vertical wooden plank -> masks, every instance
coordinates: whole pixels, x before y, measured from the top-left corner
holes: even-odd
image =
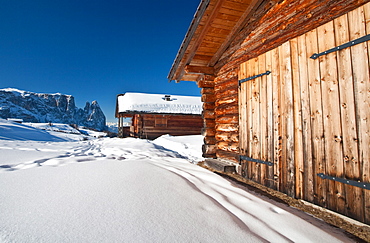
[[[239,132],[240,136],[239,140],[241,144],[242,154],[246,156],[248,150],[247,145],[247,118],[248,120],[247,113],[247,95],[246,84],[245,82],[240,85],[240,100],[241,112],[239,117],[240,121],[239,125],[240,127],[240,131]],[[240,71],[241,69],[240,78],[238,79],[243,79],[247,77],[247,63],[242,63],[241,66]],[[242,176],[245,177],[247,176],[247,170],[248,162],[243,161],[245,162],[242,162]]]
[[[358,181],[361,180],[360,169],[358,158],[357,132],[355,114],[355,105],[354,94],[350,48],[346,48],[337,52],[339,90],[340,98],[340,109],[342,129],[343,158],[344,162],[344,174],[345,178]],[[362,221],[364,221],[363,206],[363,200],[362,189],[348,185],[345,185],[347,215]],[[334,20],[336,45],[340,45],[350,41],[349,36],[348,15],[344,15]]]
[[[368,43],[362,43],[351,47],[353,76],[355,95],[356,113],[357,129],[358,133],[359,163],[362,167],[362,181],[366,182],[370,182],[370,151],[369,147],[370,141],[370,92],[369,63]],[[357,9],[348,13],[348,17],[350,25],[349,31],[351,40],[356,39],[365,35],[366,31],[363,6]],[[369,190],[364,190],[365,223],[370,223],[370,194]]]
[[[245,88],[245,84],[243,83],[239,85],[238,101],[239,109],[239,151],[241,155],[245,155],[245,139],[246,141],[245,134],[245,121],[246,113],[245,115],[246,109]],[[246,76],[246,63],[242,63],[240,66],[238,77],[239,80],[244,79]],[[244,167],[242,164],[242,173],[243,174]]]
[[[248,81],[247,83],[246,81],[246,92],[247,106],[246,111],[247,109],[246,115],[247,123],[246,121],[247,131],[247,138],[246,142],[247,154],[248,157],[252,157],[252,152],[253,132],[253,124],[252,122],[254,117],[253,116],[253,110],[252,103],[253,99],[252,94],[252,83]],[[249,60],[248,62],[247,60],[247,77],[248,77],[252,76],[254,71],[253,60]],[[246,162],[247,164],[247,178],[249,179],[253,179],[253,164],[250,163],[252,162]]]
[[[312,147],[312,161],[314,168],[314,189],[315,193],[314,198],[314,203],[326,207],[326,192],[327,184],[326,180],[324,180],[317,176],[318,173],[322,173],[326,174],[325,158],[324,141],[323,139],[324,135],[323,133],[324,129],[323,125],[321,93],[320,71],[319,66],[319,59],[313,60],[315,59],[308,58],[307,61],[309,84],[310,90],[311,125]],[[317,36],[317,30],[315,29],[311,31],[306,33],[306,55],[309,57],[314,53],[318,53]]]
[[[260,77],[260,101],[259,99],[260,112],[260,159],[264,161],[268,160],[268,125],[267,102],[267,75]],[[267,165],[261,164],[260,167],[260,180],[262,185],[267,185]],[[266,73],[266,54],[259,55],[259,73]]]
[[[297,38],[298,44],[299,72],[300,78],[301,100],[302,131],[303,148],[302,153],[304,156],[304,166],[303,170],[304,176],[304,192],[303,199],[312,202],[314,201],[314,177],[315,177],[313,169],[312,150],[311,122],[311,117],[310,98],[308,74],[308,70],[306,47],[306,36],[302,35]]]
[[[295,172],[295,194],[296,198],[303,198],[304,190],[304,152],[303,143],[302,124],[301,91],[299,62],[298,47],[298,38],[295,38],[290,41],[291,56],[292,68],[293,96],[293,106],[294,128],[294,150]]]
[[[121,130],[122,132],[121,122],[121,118],[119,115],[118,120],[118,137],[120,138],[122,137],[121,133],[122,135]]]
[[[267,155],[267,161],[272,162],[274,162],[274,142],[273,137],[274,133],[273,112],[273,75],[271,74],[267,76],[266,77],[266,81],[267,85],[266,89],[267,105]],[[267,169],[267,176],[268,180],[266,185],[271,188],[274,188],[274,166],[268,166]],[[275,72],[276,71],[272,69],[272,52],[270,51],[266,53],[266,70],[271,72]]]
[[[274,162],[273,160],[274,166],[274,189],[279,190],[279,192],[281,188],[280,181],[281,173],[280,169],[281,159],[281,138],[280,118],[281,120],[279,107],[280,101],[279,83],[280,77],[279,52],[278,48],[271,51],[271,67],[272,73],[270,74],[272,79],[272,92],[273,92],[272,96],[273,130],[273,146],[274,156],[273,154]]]
[[[283,47],[282,45],[278,47],[279,57],[279,69],[280,77],[278,81],[278,87],[279,99],[278,104],[280,117],[279,126],[279,131],[280,131],[279,135],[281,146],[281,159],[279,164],[280,178],[280,191],[287,193],[287,170],[286,137],[287,132],[286,128],[285,111],[286,111],[285,104],[286,106],[285,99],[285,63],[285,54],[284,52],[285,46]]]
[[[251,139],[252,151],[251,157],[256,159],[260,159],[260,139],[261,141],[260,132],[260,128],[261,124],[260,117],[260,89],[259,91],[260,78],[256,78],[251,80],[251,84],[252,106],[252,117],[253,115],[252,124],[252,135]],[[253,175],[252,179],[258,183],[260,179],[259,173],[260,169],[260,163],[251,162],[252,168],[252,175]],[[252,59],[251,65],[251,72],[252,70],[251,76],[259,74],[259,57]]]
[[[363,174],[366,176],[363,176],[364,181],[369,182],[370,182],[370,159],[369,150],[366,151],[364,157],[368,159],[364,159],[363,168]],[[370,190],[364,190],[365,206],[365,222],[370,225]],[[363,6],[364,10],[366,27],[366,34],[370,34],[370,3],[368,3]],[[363,140],[366,144],[366,138],[368,143],[369,145],[369,135],[370,137],[369,131],[370,121],[367,119],[367,135]],[[369,51],[370,47],[370,43],[368,41],[367,43],[367,51],[368,49],[367,55],[369,59],[369,63],[370,61],[370,55]],[[370,92],[367,92],[367,107],[369,107]],[[369,115],[370,112],[368,108],[367,112],[367,116],[368,119],[369,118],[370,114]],[[367,83],[368,87],[368,91],[370,90],[369,86],[369,82]]]
[[[337,71],[337,53],[335,52],[321,56],[319,59],[320,64],[321,82],[323,106],[323,115],[325,143],[325,153],[327,173],[331,176],[342,178],[344,177],[343,168],[342,132],[341,128],[340,119],[339,89]],[[328,181],[327,197],[328,207],[333,210],[345,214],[344,184],[332,180]],[[331,21],[317,28],[318,37],[319,52],[325,51],[336,46],[335,42],[333,21]]]
[[[290,47],[290,42],[286,42],[279,47],[280,65],[280,84],[281,82],[280,88],[281,98],[280,102],[281,114],[281,124],[282,132],[281,130],[282,144],[282,162],[281,171],[285,173],[283,173],[283,182],[285,189],[284,191],[291,197],[295,197],[295,179],[294,174],[295,170],[294,157],[294,133],[293,110],[293,99],[292,76],[291,64]]]

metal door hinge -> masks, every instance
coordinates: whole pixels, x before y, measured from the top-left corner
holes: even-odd
[[[239,85],[244,82],[260,77],[264,75],[268,75],[272,72],[269,71],[265,71],[267,72],[263,73],[250,77],[240,80],[239,81]]]
[[[273,166],[273,163],[271,162],[261,160],[257,159],[255,159],[245,156],[241,155],[239,156],[240,160],[244,160],[258,163],[265,164],[269,166]]]
[[[370,183],[356,181],[343,178],[335,177],[323,174],[324,173],[320,173],[316,175],[323,179],[326,179],[335,181],[350,185],[361,188],[365,189],[370,190]]]
[[[353,46],[359,44],[363,42],[368,41],[370,40],[370,34],[365,36],[364,36],[354,40],[338,46],[320,53],[315,53],[309,58],[313,59],[317,59],[320,56],[324,55],[337,51]]]

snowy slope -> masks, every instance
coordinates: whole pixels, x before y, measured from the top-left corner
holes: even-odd
[[[37,141],[50,141],[55,142],[68,141],[81,140],[84,138],[81,136],[72,135],[74,134],[67,135],[66,132],[70,131],[73,133],[81,135],[79,132],[68,125],[62,124],[55,124],[51,127],[46,123],[34,124],[30,123],[26,124],[20,124],[9,121],[0,118],[0,140],[23,141],[30,141],[28,140]],[[63,130],[65,133],[57,132]],[[50,131],[43,131],[48,130]]]
[[[186,158],[191,162],[196,163],[202,160],[202,153],[201,149],[203,142],[203,137],[199,135],[179,136],[164,135],[154,140],[154,143],[161,146],[166,149],[178,152],[180,154]]]
[[[191,136],[177,137],[165,136],[152,141],[131,138],[121,139],[97,139],[86,141],[63,142],[31,140],[25,141],[13,139],[8,134],[12,129],[16,130],[23,126],[8,126],[0,131],[0,136],[9,138],[0,140],[0,235],[0,242],[351,242],[341,231],[296,210],[261,197],[236,187],[221,177],[190,162],[198,160],[201,148],[194,145],[202,143],[202,136]],[[35,130],[27,135],[39,135]]]

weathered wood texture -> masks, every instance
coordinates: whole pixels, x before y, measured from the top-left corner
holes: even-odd
[[[273,162],[273,166],[245,161],[241,161],[241,175],[297,198],[301,198],[370,224],[370,191],[318,177],[318,173],[361,182],[370,182],[370,103],[369,43],[364,43],[312,60],[311,55],[358,38],[370,33],[370,6],[367,0],[210,0],[209,5],[201,4],[199,11],[204,9],[204,14],[196,14],[189,30],[195,31],[186,36],[168,76],[171,80],[196,81],[202,89],[204,127],[203,133],[206,137],[204,151],[211,151],[219,158],[226,159],[239,163],[239,154],[265,161]],[[272,71],[269,75],[239,85],[237,80],[267,71]]]
[[[215,77],[212,75],[202,75],[202,77],[197,83],[199,88],[201,88],[203,107],[202,115],[203,121],[202,135],[204,136],[204,143],[202,146],[202,153],[203,157],[208,158],[216,158],[216,152],[217,148],[216,144],[217,142],[215,136],[215,127],[216,125],[214,108],[215,110],[215,101],[216,99],[214,89],[214,81],[213,83]]]
[[[370,183],[370,101],[369,42],[360,44],[322,56],[315,60],[308,57],[315,53],[319,53],[363,36],[369,33],[370,3],[350,12],[289,41],[240,65],[239,79],[250,77],[271,70],[271,75],[261,77],[242,83],[239,89],[239,145],[241,154],[256,159],[273,162],[273,166],[246,161],[242,162],[243,175],[250,179],[279,190],[293,197],[304,199],[364,222],[370,223],[370,194],[368,190],[321,178],[316,174],[321,173],[335,177],[362,182]],[[235,131],[220,136],[217,129],[216,139],[222,137],[219,149],[224,151],[233,152],[237,146],[229,139]]]
[[[225,158],[233,161],[238,163],[238,159],[234,154],[239,152],[239,144],[238,121],[239,117],[238,102],[238,68],[237,68],[226,73],[220,74],[218,76],[214,81],[215,85],[215,95],[216,99],[215,106],[215,137],[217,141],[217,157],[221,158]]]
[[[160,136],[165,134],[169,134],[174,136],[189,135],[194,135],[201,134],[201,130],[203,126],[203,121],[201,115],[182,115],[142,114],[133,114],[132,117],[132,123],[130,129],[130,136],[135,137],[147,139],[154,139]]]
[[[200,5],[168,76],[170,80],[198,81],[200,76],[218,71],[226,66],[232,68],[251,58],[257,57],[261,54],[273,49],[288,40],[296,37],[368,2],[370,0],[325,0],[321,1],[312,0],[210,0],[208,5],[204,0]],[[233,65],[228,65],[231,61]]]
[[[306,32],[324,24],[370,1],[368,0],[328,0],[324,1],[310,0],[299,1],[295,0],[275,1],[264,1],[248,15],[244,25],[238,33],[236,33],[230,42],[228,49],[223,52],[218,58],[218,62],[214,66],[216,71],[222,68],[229,67],[233,67],[240,64],[245,61],[258,56],[281,45],[284,42],[301,35]]]

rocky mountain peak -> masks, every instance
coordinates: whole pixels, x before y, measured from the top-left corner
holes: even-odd
[[[17,118],[22,119],[26,122],[47,122],[71,124],[75,124],[99,130],[102,130],[106,128],[106,119],[104,114],[96,100],[91,103],[87,102],[84,109],[78,108],[76,107],[74,97],[71,95],[67,95],[58,93],[52,94],[44,94],[29,92],[11,88],[6,89],[0,89],[0,118],[6,119],[7,118]]]

